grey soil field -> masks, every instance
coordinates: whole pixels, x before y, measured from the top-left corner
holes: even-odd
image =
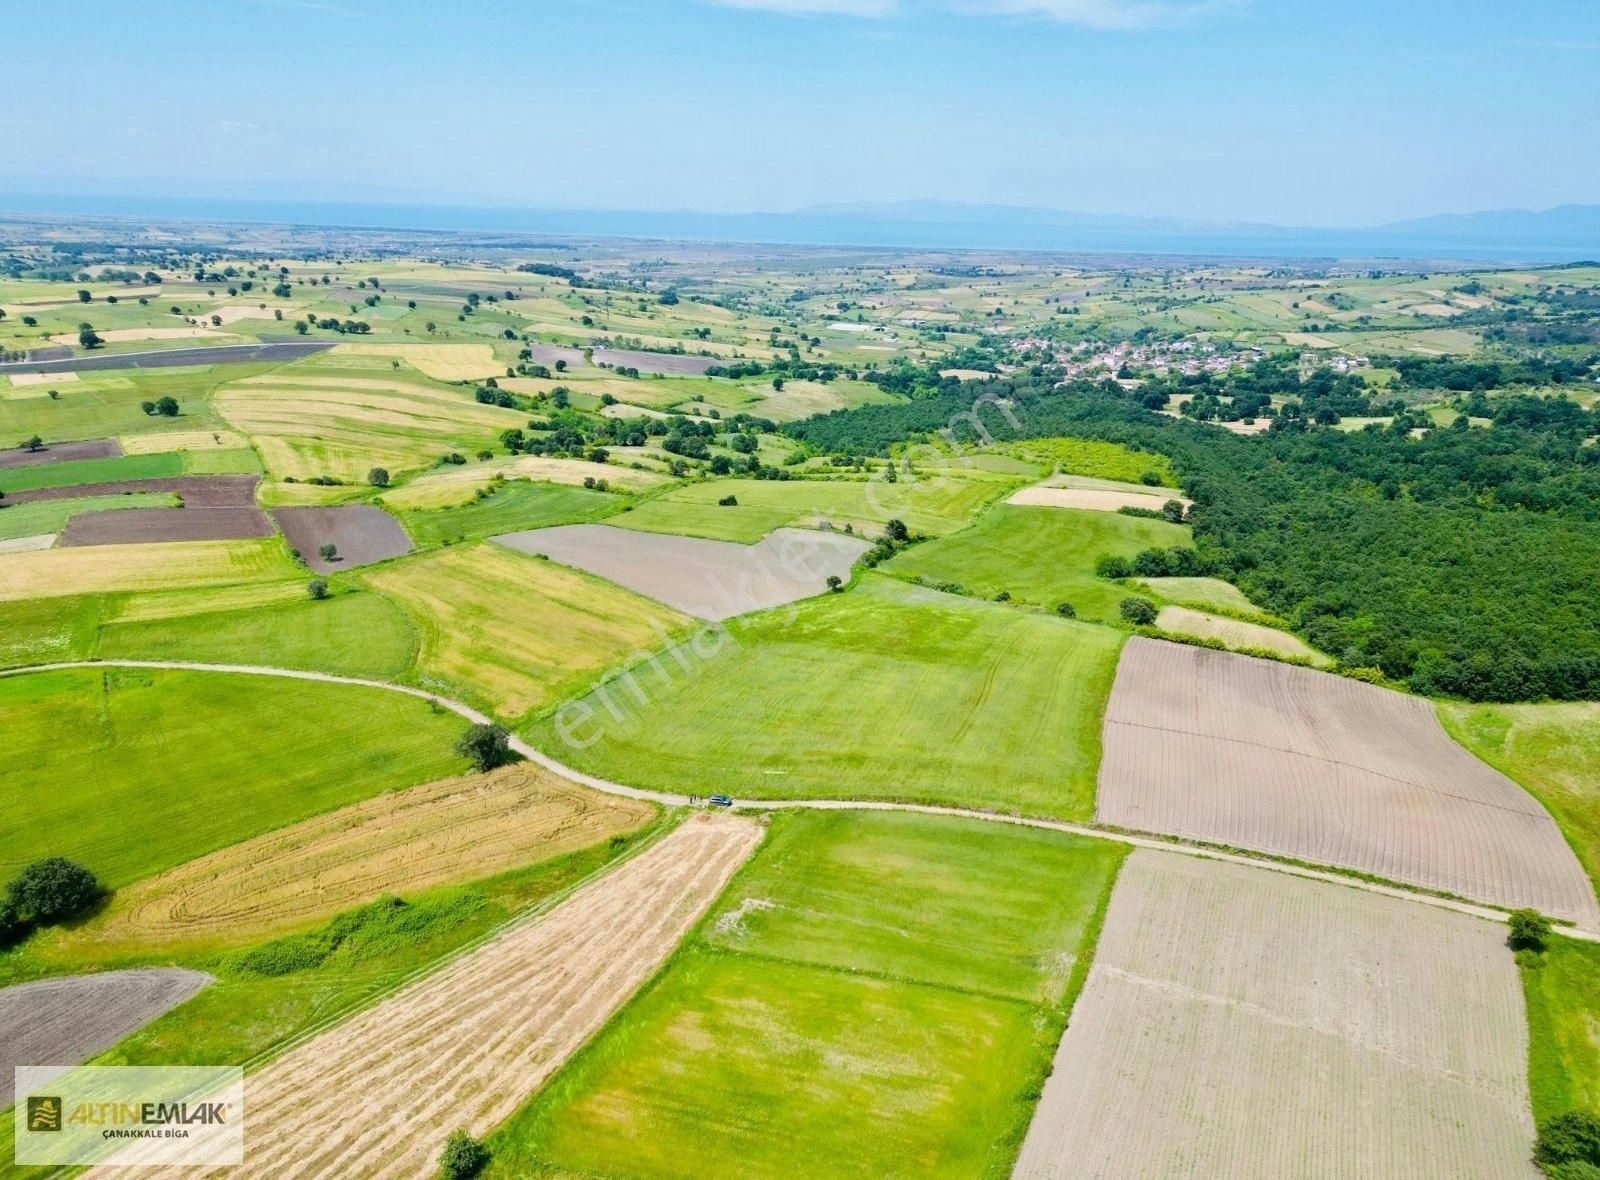
[[[811,530],[779,528],[753,546],[666,534],[653,534],[601,525],[571,525],[497,536],[494,541],[524,553],[545,555],[552,560],[590,572],[697,618],[714,621],[786,604],[824,592],[829,575],[848,581],[853,563],[870,547],[859,538]]]
[[[273,514],[292,548],[297,549],[310,569],[325,573],[348,569],[402,555],[412,551],[412,542],[399,521],[381,509],[366,505],[338,507],[294,507],[277,509]],[[320,547],[330,543],[337,547],[337,559],[330,563],[319,556]]]
[[[0,450],[0,469],[36,466],[60,462],[120,456],[123,452],[118,442],[114,438],[85,441],[49,444],[36,451],[30,451],[25,448]]]
[[[1102,823],[1230,845],[1350,869],[1508,907],[1530,906],[1593,930],[1600,928],[1600,908],[1589,880],[1554,820],[1528,793],[1454,743],[1440,726],[1431,702],[1310,669],[1135,637],[1124,650],[1105,717],[1096,817]]]
[[[1389,1180],[1533,1180],[1532,1123],[1526,1079],[1528,1041],[1519,974],[1499,924],[1344,887],[1141,849],[1127,860],[1115,888],[1088,981],[1075,1006],[1013,1175],[1021,1180],[1167,1180],[1172,1177],[1321,1180],[1379,1176]]]
[[[0,989],[0,1110],[12,1104],[14,1092],[14,1067],[24,1065],[74,1065],[92,1057],[194,995],[213,978],[205,973],[190,970],[149,968],[56,978]]]
[[[257,344],[211,346],[139,352],[91,354],[55,360],[33,361],[0,364],[0,375],[19,373],[79,372],[131,368],[187,367],[222,363],[285,362],[309,356],[332,347],[332,342],[277,342]]]
[[[141,492],[164,492],[178,495],[189,508],[234,508],[253,507],[260,477],[256,475],[217,475],[164,477],[16,491],[8,494],[8,502],[17,503],[114,495]]]

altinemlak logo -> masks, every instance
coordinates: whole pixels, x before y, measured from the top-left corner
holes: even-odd
[[[62,1099],[57,1096],[30,1096],[27,1100],[26,1116],[28,1131],[33,1132],[60,1132],[62,1128]]]

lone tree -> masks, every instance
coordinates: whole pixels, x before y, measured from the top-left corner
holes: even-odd
[[[1122,600],[1119,609],[1122,619],[1135,626],[1146,626],[1155,624],[1157,616],[1157,610],[1151,602],[1142,598],[1129,597]]]
[[[1513,911],[1510,915],[1508,943],[1513,950],[1545,951],[1553,926],[1549,919],[1530,907]]]
[[[81,913],[95,903],[103,893],[101,885],[89,870],[65,858],[51,857],[28,864],[7,886],[6,900],[19,920],[38,926],[55,924]]]
[[[80,346],[90,349],[97,347],[104,343],[103,339],[90,327],[81,328],[78,334],[78,339]]]
[[[1168,522],[1179,524],[1183,523],[1185,518],[1185,508],[1181,501],[1174,499],[1166,500],[1161,510],[1162,515]]]
[[[368,472],[367,481],[372,487],[383,488],[389,487],[390,475],[387,469],[382,467],[375,467]]]
[[[326,579],[320,578],[312,578],[307,585],[307,592],[309,597],[314,600],[323,600],[329,596],[329,589]]]
[[[77,297],[80,303],[89,303],[92,298],[91,292],[85,289],[77,289]]]
[[[515,758],[509,747],[509,733],[498,725],[481,723],[471,725],[458,742],[456,748],[457,753],[469,759],[477,771],[484,772],[506,764]]]
[[[332,562],[338,560],[338,555],[337,546],[332,543],[326,543],[319,547],[319,556],[326,562]]]
[[[1600,1169],[1600,1115],[1587,1110],[1573,1110],[1551,1117],[1540,1124],[1534,1155],[1535,1160],[1550,1174],[1556,1176],[1570,1175],[1582,1176],[1587,1174],[1577,1169],[1562,1171],[1563,1165],[1587,1165]]]
[[[23,446],[30,452],[37,452],[43,449],[42,437],[36,434],[24,441]]]
[[[909,532],[904,522],[897,518],[891,518],[885,525],[886,536],[892,541],[898,543],[905,543],[909,538]]]
[[[178,403],[172,396],[163,396],[155,401],[155,410],[158,415],[169,417],[177,417],[180,409]]]
[[[837,575],[829,575],[826,580],[826,585],[831,592],[837,593],[841,592],[843,584],[841,578]]]
[[[489,1161],[490,1153],[486,1146],[461,1128],[450,1134],[441,1153],[439,1174],[442,1180],[468,1180],[478,1174]]]

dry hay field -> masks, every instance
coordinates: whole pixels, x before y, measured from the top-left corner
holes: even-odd
[[[196,970],[146,968],[49,979],[0,989],[0,1111],[11,1105],[14,1095],[14,1067],[25,1065],[75,1065],[113,1046],[124,1037],[190,998],[213,978]]]
[[[1310,661],[1314,666],[1326,666],[1332,663],[1330,658],[1314,649],[1292,634],[1269,626],[1211,614],[1181,606],[1165,606],[1158,614],[1156,626],[1164,631],[1219,641],[1231,647],[1243,649],[1260,649]]]
[[[366,574],[368,584],[400,605],[415,621],[422,637],[418,665],[423,675],[465,686],[472,696],[506,718],[514,718],[559,699],[564,693],[587,687],[589,679],[640,650],[654,647],[688,623],[683,616],[624,590],[550,562],[538,561],[492,544],[448,547]]]
[[[383,504],[399,511],[428,511],[470,503],[480,488],[487,488],[496,475],[508,480],[518,479],[581,486],[586,479],[605,480],[613,487],[636,491],[648,489],[670,481],[670,477],[659,473],[575,459],[528,456],[502,456],[492,460],[450,467],[416,477],[402,487],[385,493],[381,498]]]
[[[581,889],[548,913],[522,924],[290,1052],[250,1078],[250,1146],[244,1165],[226,1172],[230,1178],[414,1177],[432,1174],[445,1137],[459,1126],[480,1137],[506,1119],[656,971],[760,842],[763,829],[751,820],[699,814],[644,851]],[[357,1100],[358,1095],[381,1096],[382,1104]]]
[[[133,455],[182,451],[232,450],[248,448],[249,442],[244,436],[230,431],[214,431],[198,430],[122,436],[119,441],[122,453]]]
[[[1231,845],[1336,866],[1508,907],[1528,906],[1600,930],[1595,893],[1560,829],[1540,804],[1504,775],[1478,760],[1447,737],[1430,702],[1310,669],[1136,637],[1125,648],[1105,716],[1096,817],[1101,823]]]
[[[25,553],[42,551],[52,548],[56,540],[56,533],[45,533],[16,538],[0,540],[0,554]]]
[[[504,376],[506,366],[495,359],[493,347],[486,343],[437,344],[421,343],[386,343],[365,342],[338,344],[334,353],[349,356],[397,357],[432,379],[449,382],[468,381]]]
[[[289,507],[276,509],[273,515],[291,547],[299,551],[306,564],[317,572],[328,573],[385,560],[406,554],[412,550],[412,542],[398,520],[381,509],[367,504],[337,507]],[[332,562],[320,556],[320,549],[324,544],[334,544],[338,552]]]
[[[713,621],[783,605],[825,592],[829,575],[848,582],[854,562],[871,546],[860,538],[821,531],[779,528],[753,546],[677,535],[644,533],[592,524],[561,526],[499,536],[494,541],[524,553],[544,555],[554,561],[585,570],[694,617]]]
[[[52,373],[44,372],[34,373],[12,372],[8,379],[14,388],[53,385],[66,382],[77,382],[79,378],[77,372],[64,371]],[[41,392],[40,396],[47,396]]]
[[[656,814],[652,804],[595,792],[529,763],[518,763],[487,774],[448,779],[381,795],[228,847],[120,890],[87,935],[102,943],[239,945],[298,930],[385,893],[408,894],[540,863],[640,828]]]
[[[1358,890],[1238,866],[1140,849],[1129,858],[1114,890],[1090,973],[1061,1044],[1013,1175],[1020,1180],[1165,1180],[1171,1176],[1322,1180],[1367,1176],[1391,1180],[1535,1178],[1527,1073],[1528,1036],[1518,971],[1499,924]]]
[[[526,417],[511,410],[477,403],[464,393],[396,380],[296,378],[271,376],[246,379],[223,387],[216,396],[217,412],[236,430],[251,437],[267,469],[276,476],[306,479],[325,474],[359,483],[375,465],[397,472],[427,467],[452,451],[469,452],[491,444],[503,429],[526,426]]]
[[[54,549],[10,555],[0,566],[0,601],[108,592],[159,590],[281,580],[294,576],[296,568],[275,538],[257,540],[172,542],[130,546],[106,546]]]
[[[1013,505],[1050,507],[1115,512],[1125,507],[1160,511],[1167,500],[1180,498],[1166,495],[1092,488],[1033,486],[1020,489],[1005,502]]]

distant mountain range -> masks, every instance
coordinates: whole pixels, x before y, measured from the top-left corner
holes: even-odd
[[[1025,250],[1080,253],[1161,254],[1271,258],[1429,259],[1562,262],[1600,259],[1600,205],[1566,205],[1543,211],[1505,210],[1435,216],[1364,228],[1297,227],[1080,213],[1044,208],[925,200],[816,205],[788,212],[733,214],[692,212],[520,208],[501,205],[460,205],[391,201],[306,202],[279,195],[247,199],[234,190],[217,196],[168,197],[131,184],[127,193],[0,190],[0,215],[55,214],[279,223],[406,230],[702,240],[877,247]]]

